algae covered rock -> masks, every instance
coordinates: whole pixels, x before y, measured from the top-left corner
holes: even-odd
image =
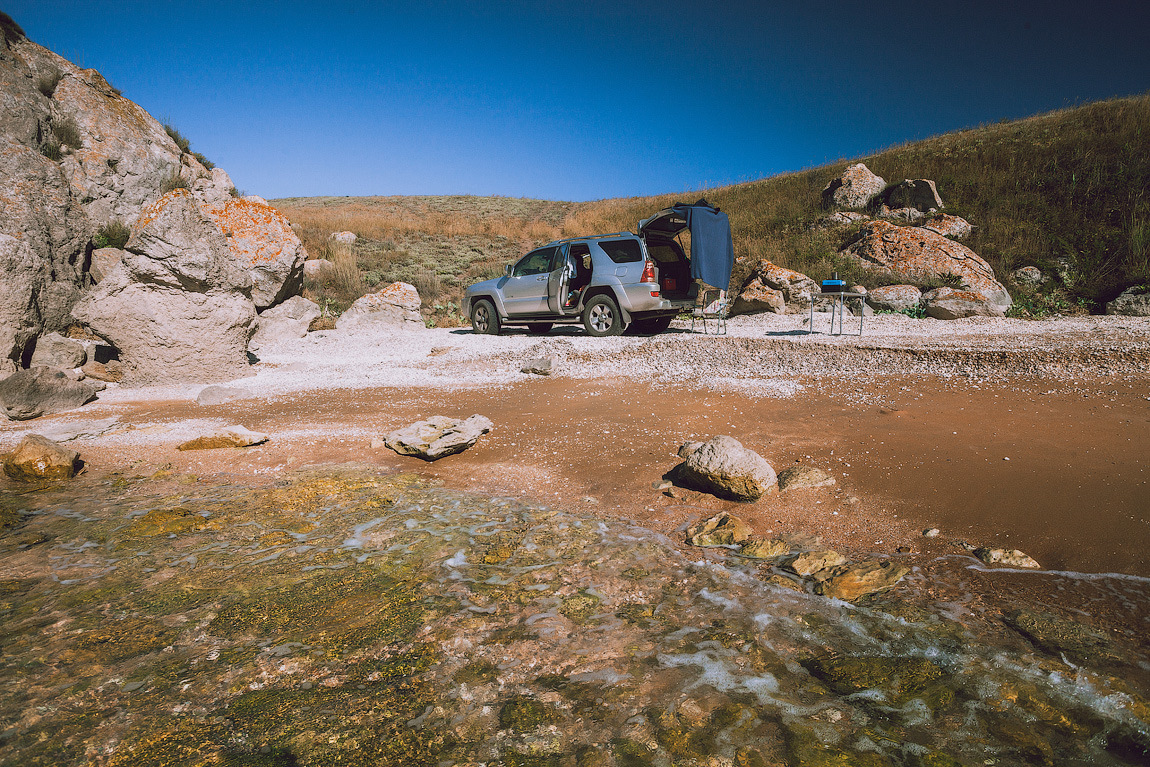
[[[908,567],[885,560],[872,560],[849,566],[829,579],[818,585],[815,591],[824,596],[852,602],[864,596],[889,590],[895,587],[900,580],[911,572]]]
[[[827,569],[841,566],[848,561],[844,556],[834,550],[826,549],[820,549],[801,553],[785,566],[800,576],[809,576]]]
[[[873,689],[879,691],[888,702],[894,705],[901,705],[916,697],[920,697],[945,676],[943,669],[931,660],[910,656],[901,657],[861,655],[857,656],[821,656],[807,660],[803,664],[811,674],[818,678],[837,694],[847,695]]]
[[[778,483],[780,491],[804,488],[810,488],[830,486],[836,484],[836,479],[823,470],[815,467],[799,465],[788,468],[780,472],[778,476]]]
[[[791,548],[790,544],[780,539],[768,539],[760,537],[753,537],[744,542],[739,552],[742,556],[761,559],[767,559],[782,556],[788,554]]]
[[[696,523],[687,529],[687,542],[696,546],[709,547],[734,545],[746,541],[750,535],[750,527],[742,520],[725,512],[718,515]]]
[[[1041,650],[1054,655],[1065,655],[1078,662],[1089,665],[1118,662],[1120,658],[1108,637],[1100,632],[1076,622],[1047,613],[1041,613],[1029,610],[1016,610],[1004,615],[1003,619],[1006,624],[1023,635]]]
[[[4,471],[8,476],[21,481],[29,481],[45,479],[66,479],[74,476],[80,465],[79,453],[69,450],[42,436],[33,434],[25,436],[13,451],[5,456],[3,462]]]

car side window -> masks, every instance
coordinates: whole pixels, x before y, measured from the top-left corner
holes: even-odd
[[[550,272],[550,264],[556,248],[551,247],[537,250],[528,254],[515,265],[512,275],[516,277],[543,274]]]
[[[604,241],[599,243],[600,247],[605,251],[612,261],[619,264],[637,262],[644,260],[638,240],[628,239],[626,240],[620,240]]]

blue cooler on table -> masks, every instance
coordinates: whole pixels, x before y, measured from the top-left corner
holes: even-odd
[[[821,287],[823,293],[838,293],[845,292],[845,281],[840,279],[832,279],[828,280],[822,280]]]

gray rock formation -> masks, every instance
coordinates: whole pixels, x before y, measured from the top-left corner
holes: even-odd
[[[529,359],[519,370],[523,373],[544,376],[548,376],[552,373],[553,367],[553,359],[549,357]]]
[[[1026,266],[1014,270],[1011,274],[1014,281],[1020,285],[1026,285],[1034,287],[1043,284],[1050,279],[1037,267],[1033,266]]]
[[[462,420],[443,416],[435,416],[387,434],[383,443],[398,454],[418,457],[430,461],[461,452],[473,446],[481,436],[489,432],[493,427],[492,421],[478,414]]]
[[[965,239],[971,235],[974,227],[963,218],[946,214],[936,214],[923,224],[923,228],[949,238],[957,240]]]
[[[282,341],[304,338],[312,321],[321,315],[321,309],[317,304],[301,296],[294,296],[284,302],[261,313],[258,322],[258,328],[250,344],[250,348],[256,349]]]
[[[937,191],[937,186],[933,180],[923,179],[908,179],[884,189],[880,198],[883,204],[892,209],[913,209],[926,213],[942,209],[944,205]]]
[[[413,285],[396,281],[376,293],[365,295],[358,299],[338,319],[336,325],[339,330],[353,329],[367,325],[374,326],[388,326],[400,329],[423,329],[425,325],[419,312],[421,301]]]
[[[679,468],[679,477],[690,484],[725,498],[746,501],[756,500],[776,486],[777,477],[769,463],[758,454],[744,447],[738,440],[728,436],[716,436],[695,450]]]
[[[765,311],[777,313],[801,313],[807,311],[812,294],[819,293],[819,287],[813,279],[799,272],[779,266],[768,260],[763,259],[749,276],[732,303],[731,314],[747,314]]]
[[[886,182],[880,177],[871,172],[864,164],[858,163],[847,167],[839,177],[832,179],[822,191],[822,204],[828,208],[833,207],[863,209],[885,188]]]
[[[127,246],[130,256],[75,307],[73,315],[120,350],[125,383],[210,382],[233,379],[248,373],[247,346],[255,327],[255,309],[251,299],[251,274],[232,259],[225,236],[187,190],[176,190],[144,210]]]
[[[83,344],[73,339],[67,338],[57,333],[50,333],[40,337],[37,341],[30,365],[64,369],[71,369],[82,367],[87,361],[87,352]]]
[[[34,367],[26,370],[20,370],[0,381],[0,409],[12,420],[29,420],[43,415],[77,408],[95,398],[97,393],[104,389],[104,384],[74,380],[62,370],[43,367]]]
[[[334,263],[327,259],[318,258],[316,259],[308,259],[303,263],[304,276],[309,279],[317,279],[326,271],[334,268]]]
[[[1106,305],[1106,314],[1113,315],[1140,316],[1150,316],[1150,290],[1135,287],[1128,289]]]
[[[116,248],[99,248],[92,251],[89,269],[89,275],[94,283],[99,283],[121,263],[128,254],[123,250]]]
[[[972,291],[962,291],[945,287],[932,290],[922,295],[921,301],[928,316],[942,320],[952,320],[975,316],[1002,317],[1006,314],[1002,308],[988,300],[983,294]]]
[[[921,299],[921,292],[919,288],[913,285],[893,285],[875,288],[868,292],[866,300],[871,307],[877,310],[900,312],[906,311],[918,306]]]

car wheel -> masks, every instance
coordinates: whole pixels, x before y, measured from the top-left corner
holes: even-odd
[[[529,323],[527,326],[529,331],[533,334],[539,334],[537,335],[547,334],[554,325],[551,323]]]
[[[639,335],[654,335],[667,331],[674,317],[660,317],[641,320],[636,320],[628,328],[628,332],[632,332]]]
[[[471,316],[473,331],[479,334],[487,334],[498,335],[500,331],[500,323],[498,315],[493,304],[488,300],[483,299],[476,302],[472,309]]]
[[[622,333],[624,329],[621,313],[616,303],[611,297],[604,295],[596,295],[586,303],[583,315],[583,322],[586,329],[589,334],[596,337],[618,335]]]

